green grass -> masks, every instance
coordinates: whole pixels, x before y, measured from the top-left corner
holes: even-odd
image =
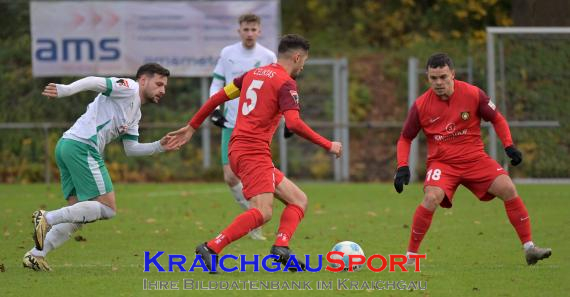
[[[152,184],[126,185],[118,184],[116,190],[119,211],[116,218],[87,225],[75,235],[81,235],[86,241],[71,240],[47,256],[53,271],[49,273],[38,273],[21,268],[21,256],[33,246],[30,214],[37,208],[55,209],[63,205],[58,185],[0,185],[0,260],[6,271],[0,274],[0,296],[95,296],[234,295],[273,296],[298,293],[314,296],[376,293],[391,296],[567,296],[570,288],[567,278],[570,273],[570,246],[567,233],[570,223],[568,194],[570,185],[518,186],[519,191],[530,212],[535,242],[554,248],[553,256],[535,266],[527,267],[517,236],[508,221],[501,201],[479,202],[465,189],[458,190],[453,210],[439,209],[421,249],[429,258],[423,262],[421,273],[387,272],[376,273],[366,270],[354,273],[270,273],[264,272],[228,273],[214,276],[200,272],[160,273],[153,267],[151,272],[143,273],[144,251],[164,251],[168,254],[183,254],[192,260],[193,249],[197,244],[214,236],[240,212],[225,186],[221,184]],[[378,253],[385,255],[405,252],[413,211],[421,199],[421,185],[408,186],[403,194],[398,196],[388,184],[301,183],[301,187],[308,194],[310,201],[309,209],[291,244],[298,253],[326,254],[337,241],[348,240],[359,242],[367,255]],[[427,291],[368,291],[364,290],[340,291],[333,284],[333,291],[143,291],[143,279],[180,281],[180,288],[183,279],[208,280],[285,280],[310,281],[314,290],[317,282],[340,279],[362,281],[427,281]],[[275,206],[275,218],[263,229],[271,241],[259,242],[245,237],[226,248],[225,253],[266,254],[273,241],[282,206]],[[160,263],[167,263],[164,255]]]

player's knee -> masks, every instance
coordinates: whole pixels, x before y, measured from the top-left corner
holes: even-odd
[[[104,219],[110,219],[116,216],[116,211],[112,208],[101,203],[100,204],[101,214],[101,218]]]
[[[431,193],[429,192],[424,195],[424,207],[431,210],[435,210],[440,203],[442,202],[443,198],[444,197],[438,197],[435,193]]]
[[[262,215],[263,221],[265,223],[269,222],[271,220],[273,211],[271,207],[262,207],[264,208],[259,208],[259,212],[260,211]]]
[[[225,183],[232,187],[238,184],[240,181],[234,174],[230,173],[225,173],[224,171],[224,179]]]
[[[308,206],[308,199],[307,195],[303,192],[301,191],[298,196],[295,203],[297,205],[305,212]]]
[[[513,183],[509,183],[505,185],[500,196],[502,196],[503,200],[508,200],[514,198],[518,196],[516,189]]]

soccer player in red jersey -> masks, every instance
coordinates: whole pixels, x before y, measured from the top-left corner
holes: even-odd
[[[280,257],[277,261],[285,265],[290,257],[289,241],[303,217],[308,203],[306,194],[273,165],[270,148],[271,141],[282,114],[285,118],[286,125],[290,130],[327,150],[338,158],[342,152],[341,142],[331,142],[314,131],[301,120],[299,114],[300,107],[295,78],[302,70],[308,56],[309,42],[299,35],[290,34],[282,37],[279,44],[277,63],[251,70],[236,79],[210,98],[191,119],[186,126],[169,134],[172,138],[165,147],[177,148],[189,141],[197,128],[216,107],[224,102],[239,96],[238,114],[235,127],[230,139],[229,150],[230,167],[243,182],[243,194],[250,203],[250,209],[241,214],[215,238],[198,246],[195,252],[201,255],[210,271],[212,270],[211,255],[220,253],[224,247],[240,238],[252,230],[271,220],[274,195],[286,205],[281,217],[276,240],[269,253]],[[300,267],[304,270],[304,264],[300,263]]]
[[[524,247],[527,264],[532,265],[551,255],[551,249],[536,247],[532,240],[529,214],[514,185],[507,172],[494,160],[485,153],[480,130],[481,119],[491,122],[500,139],[513,166],[520,164],[522,160],[522,154],[513,144],[508,124],[485,93],[477,87],[456,79],[452,60],[448,55],[440,53],[430,56],[426,66],[430,89],[420,96],[410,109],[397,145],[397,156],[398,166],[394,181],[395,190],[399,193],[403,192],[403,184],[408,184],[410,177],[408,162],[411,142],[421,129],[425,133],[428,146],[427,172],[424,184],[424,197],[414,214],[407,254],[416,254],[423,238],[427,232],[431,223],[433,214],[438,205],[445,208],[451,208],[454,194],[459,185],[465,186],[482,201],[489,201],[496,196],[503,200],[508,217]],[[407,265],[414,265],[413,259],[409,258]]]

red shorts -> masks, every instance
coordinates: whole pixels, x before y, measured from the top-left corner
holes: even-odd
[[[284,179],[284,174],[274,166],[271,157],[266,154],[242,154],[235,152],[230,152],[229,159],[230,166],[232,170],[241,181],[243,185],[243,193],[246,200],[263,193],[274,193],[276,186]]]
[[[458,186],[462,185],[466,187],[482,201],[487,201],[492,200],[495,196],[487,192],[492,183],[497,176],[509,174],[495,160],[488,156],[482,158],[473,162],[458,164],[451,164],[435,161],[429,162],[424,185],[424,190],[426,186],[436,186],[444,190],[446,196],[440,205],[445,208],[451,208],[454,194]]]

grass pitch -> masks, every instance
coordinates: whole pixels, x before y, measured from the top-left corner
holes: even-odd
[[[428,254],[420,273],[388,272],[374,273],[366,269],[355,273],[334,273],[323,271],[318,273],[252,272],[211,275],[200,272],[158,272],[153,266],[150,272],[144,273],[144,251],[186,255],[188,259],[193,259],[193,249],[197,244],[213,237],[241,211],[223,184],[152,184],[126,185],[118,184],[115,189],[118,203],[118,214],[114,219],[88,224],[60,248],[50,253],[47,259],[54,271],[47,273],[34,272],[21,267],[21,260],[24,253],[33,246],[31,215],[36,208],[44,207],[50,210],[64,205],[58,185],[0,185],[0,261],[5,271],[0,273],[0,296],[131,296],[193,295],[198,296],[273,296],[299,294],[313,296],[367,294],[382,294],[386,296],[567,296],[570,291],[570,241],[566,232],[570,226],[568,185],[522,185],[517,188],[530,213],[535,243],[553,248],[553,256],[531,267],[527,266],[517,237],[507,218],[501,200],[481,203],[463,188],[459,189],[452,209],[438,209],[433,222],[420,251]],[[292,248],[299,254],[326,254],[337,241],[350,240],[359,243],[366,254],[397,254],[405,252],[413,213],[421,198],[421,185],[408,186],[402,195],[396,194],[390,184],[375,184],[300,183],[310,200],[309,209],[291,243]],[[310,281],[312,291],[231,290],[183,291],[183,279],[206,281]],[[245,237],[226,248],[223,253],[266,255],[273,241],[282,207],[276,202],[274,219],[263,228],[268,242],[255,241]],[[392,281],[427,281],[427,290],[347,290],[337,286],[338,278],[361,282]],[[152,281],[176,281],[180,290],[170,291],[143,290],[144,279]],[[316,281],[333,281],[332,290],[316,290]],[[166,257],[162,256],[161,261],[167,270]]]

